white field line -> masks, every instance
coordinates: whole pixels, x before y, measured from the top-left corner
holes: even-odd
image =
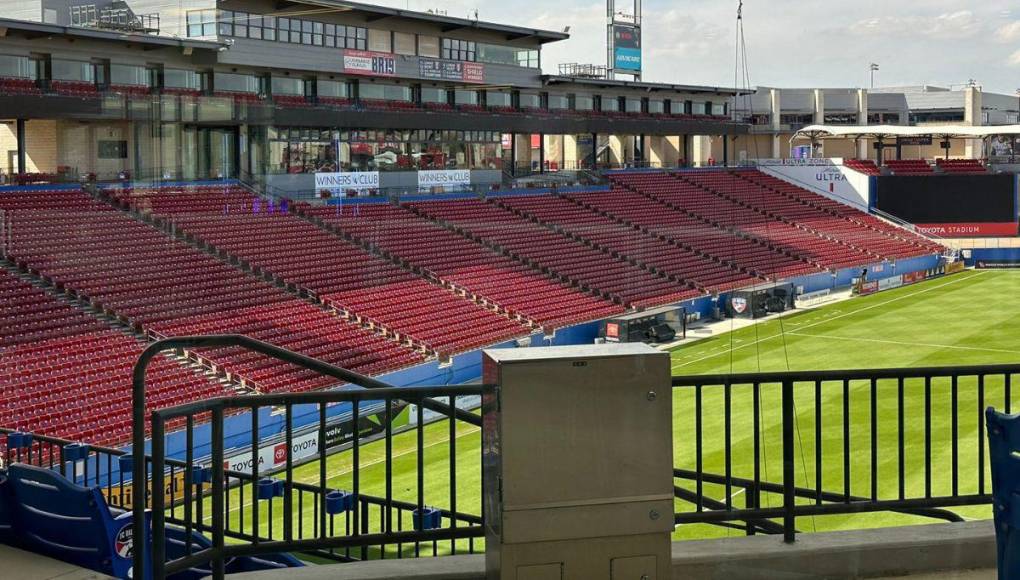
[[[375,465],[385,463],[385,456],[377,460],[366,462],[359,462],[359,468],[363,469]],[[230,513],[253,506],[252,500],[248,500],[244,504],[231,507],[228,513]],[[347,474],[352,473],[353,469],[348,469],[329,476],[326,481],[329,482]],[[449,444],[449,438],[443,439],[423,446],[423,450],[440,445]],[[392,458],[396,458],[417,453],[417,447],[398,453],[392,455]],[[481,430],[476,427],[472,428],[457,435],[457,439],[473,434]],[[298,483],[317,483],[318,477],[311,479],[295,479],[294,481]],[[203,517],[203,521],[211,521],[211,515]]]
[[[816,326],[883,306],[964,281],[970,280],[992,270],[983,270],[969,276],[962,276],[936,286],[929,287],[907,294],[901,295],[883,302],[878,303],[823,319],[798,328],[797,332]],[[719,356],[737,350],[750,347],[771,339],[783,336],[783,332],[758,339],[724,351],[710,354],[685,362],[671,365],[672,369],[680,368]],[[792,334],[792,331],[784,334]]]

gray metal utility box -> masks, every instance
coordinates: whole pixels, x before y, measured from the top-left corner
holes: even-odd
[[[487,575],[488,580],[668,580],[670,576],[670,535],[673,530],[672,427],[672,398],[669,355],[643,343],[487,350],[483,354],[483,380],[498,387],[483,403],[483,477]]]

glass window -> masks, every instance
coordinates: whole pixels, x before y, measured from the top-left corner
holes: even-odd
[[[359,83],[360,98],[364,99],[381,100],[401,101],[408,102],[412,101],[411,88],[407,86],[376,83]]]
[[[210,9],[208,10],[202,10],[188,11],[186,15],[187,29],[187,35],[190,37],[195,37],[216,36],[216,30],[217,10]]]
[[[277,39],[281,42],[290,42],[290,18],[278,18],[277,21],[278,27],[277,25],[278,32]]]
[[[601,100],[600,109],[601,111],[610,112],[615,112],[619,111],[619,102],[617,98],[613,96],[602,96]]]
[[[347,83],[342,81],[323,80],[319,80],[317,84],[318,97],[341,98],[349,98],[349,87]]]
[[[263,40],[276,41],[277,27],[276,18],[269,16],[263,16]]]
[[[64,81],[83,82],[95,82],[95,70],[91,62],[52,59],[51,66],[52,79]]]
[[[418,52],[420,56],[436,58],[440,58],[440,39],[434,36],[418,35]]]
[[[478,105],[478,93],[474,91],[460,90],[456,90],[454,93],[454,100],[457,105]]]
[[[34,70],[33,63],[28,57],[20,56],[0,55],[0,77],[13,78],[32,78]]]
[[[648,112],[652,114],[661,114],[665,112],[664,103],[663,101],[654,100],[650,100],[648,104]]]
[[[114,85],[131,85],[144,86],[148,84],[148,75],[145,67],[129,65],[110,64],[110,83]]]
[[[393,32],[393,53],[412,56],[416,54],[416,39],[414,33]]]
[[[540,95],[532,93],[520,93],[519,98],[519,104],[521,108],[536,109],[541,108],[541,100]]]
[[[217,73],[215,79],[216,91],[255,93],[259,93],[259,77],[253,75],[229,73]]]
[[[548,108],[551,110],[564,110],[569,108],[569,98],[565,95],[558,95],[550,94],[548,97]]]
[[[376,52],[380,52],[387,53],[391,52],[391,34],[389,30],[368,29],[368,50]]]
[[[446,89],[431,87],[422,87],[421,92],[421,100],[425,103],[448,103],[448,93]]]
[[[581,111],[588,111],[593,110],[594,102],[593,97],[589,95],[576,95],[574,98],[574,109]]]
[[[711,112],[712,115],[720,116],[724,116],[726,113],[726,108],[725,103],[711,103],[712,107]],[[856,115],[854,118],[854,122],[856,122]]]
[[[201,83],[199,74],[195,71],[168,68],[164,70],[164,86],[168,88],[172,88],[192,90],[200,90]]]
[[[642,104],[641,99],[628,98],[626,101],[626,112],[631,113],[641,113],[642,109]]]
[[[70,25],[81,27],[94,25],[97,21],[96,4],[89,4],[91,5],[70,6]]]
[[[472,61],[476,61],[476,42],[445,38],[442,41],[442,50],[441,54],[442,58],[451,60]]]
[[[486,104],[490,107],[511,107],[511,94],[507,92],[497,91],[486,91]]]
[[[300,96],[304,95],[304,83],[302,79],[273,77],[271,85],[273,95],[279,95]]]

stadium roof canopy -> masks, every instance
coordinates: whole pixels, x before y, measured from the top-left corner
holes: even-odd
[[[924,136],[932,136],[966,138],[984,138],[997,135],[1020,135],[1020,125],[981,126],[949,125],[903,126],[889,125],[868,125],[862,126],[840,125],[810,125],[801,129],[794,134],[795,138],[799,136],[813,139],[831,137],[851,137],[886,138]]]
[[[730,95],[743,95],[752,92],[746,89],[692,85],[635,81],[616,79],[607,79],[557,75],[543,75],[543,81],[545,85],[570,84],[585,85],[607,89],[629,88],[641,90],[648,92],[662,91],[701,94]]]
[[[449,16],[442,14],[409,10],[342,0],[282,0],[276,3],[278,8],[300,5],[310,5],[350,12],[364,14],[366,23],[372,22],[388,18],[401,19],[438,24],[443,32],[467,29],[481,30],[492,33],[503,34],[508,41],[527,39],[541,44],[568,39],[569,33],[551,31]]]
[[[144,46],[147,50],[162,47],[208,50],[219,50],[228,47],[227,43],[216,41],[184,39],[145,33],[66,26],[37,22],[4,18],[0,17],[0,37],[16,32],[29,39],[56,37],[58,36],[85,40],[90,39],[121,42]]]

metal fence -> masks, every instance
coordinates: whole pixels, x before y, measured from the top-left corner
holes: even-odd
[[[947,508],[991,504],[991,490],[983,411],[989,406],[1011,412],[1013,375],[1020,374],[1020,365],[772,373],[679,377],[673,379],[677,421],[675,482],[676,524],[711,524],[742,529],[747,533],[782,533],[786,541],[793,542],[800,525],[815,525],[814,517],[887,512],[952,521],[962,518]]]
[[[225,561],[235,557],[295,551],[341,560],[467,553],[476,551],[475,539],[484,536],[480,516],[467,512],[457,498],[464,491],[476,502],[481,465],[480,449],[457,444],[459,427],[480,428],[482,417],[463,408],[492,389],[484,385],[395,388],[370,378],[239,335],[166,339],[152,344],[141,356],[134,375],[135,447],[132,482],[143,482],[143,489],[166,492],[131,497],[136,520],[135,537],[142,537],[143,511],[152,507],[152,576],[161,578],[197,565],[211,564],[214,577],[223,577]],[[336,378],[359,388],[316,392],[218,398],[144,414],[144,373],[149,360],[163,350],[240,347]],[[297,418],[310,416],[320,442],[325,442],[329,410],[336,405],[349,405],[354,427],[349,451],[350,464],[337,486],[336,466],[327,466],[327,445],[321,443],[312,459],[319,460],[313,481],[299,481],[292,452]],[[260,436],[248,436],[248,471],[225,470],[225,419],[250,420],[248,434],[262,434],[259,423],[266,410],[283,417],[282,443],[287,451],[279,479],[260,474]],[[169,524],[183,526],[187,543],[183,556],[167,562],[165,528]],[[443,433],[430,447],[445,447],[443,466],[427,474],[426,429]],[[183,458],[167,459],[167,424],[183,425],[184,441]],[[380,409],[381,437],[364,439],[358,425],[370,409]],[[413,450],[398,457],[393,448],[397,437],[413,437]],[[208,426],[208,458],[199,457],[199,426]],[[151,421],[151,467],[143,458],[146,420]],[[406,412],[411,427],[404,435],[395,432],[394,418]],[[212,546],[192,546],[190,538],[193,530],[209,535]],[[137,548],[134,553],[136,570],[147,556]],[[478,473],[465,484],[457,481],[466,471]],[[404,457],[413,457],[413,469],[407,470]],[[374,464],[375,478],[363,474]],[[409,472],[414,481],[404,481]],[[362,458],[369,452],[375,459]]]

